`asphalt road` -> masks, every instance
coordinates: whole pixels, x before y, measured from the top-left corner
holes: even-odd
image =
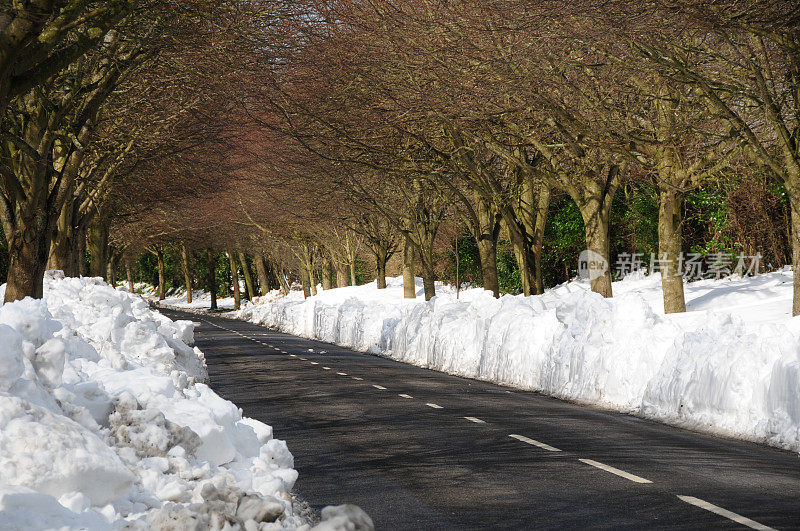
[[[314,507],[354,502],[370,514],[378,529],[397,530],[471,529],[682,528],[800,528],[800,459],[797,454],[755,444],[704,435],[629,416],[574,404],[532,393],[452,376],[277,332],[250,323],[164,309],[166,316],[202,322],[195,332],[197,346],[205,353],[213,389],[242,408],[245,415],[273,425],[275,437],[287,440],[300,476],[295,490]]]

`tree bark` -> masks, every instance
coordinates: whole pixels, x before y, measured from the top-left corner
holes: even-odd
[[[107,264],[107,271],[106,276],[108,284],[116,288],[117,278],[116,274],[119,256],[116,252],[111,252]]]
[[[386,289],[387,286],[386,281],[386,263],[387,261],[385,253],[377,252],[376,255],[376,269],[377,285],[377,289]]]
[[[409,299],[416,299],[416,292],[414,266],[414,248],[407,238],[404,238],[403,257],[403,276],[404,298]]]
[[[108,224],[103,218],[96,217],[89,226],[88,235],[88,244],[90,256],[90,275],[94,277],[107,277],[109,231]]]
[[[317,285],[315,277],[315,272],[313,267],[307,267],[306,272],[309,282],[311,295],[316,297],[317,293]]]
[[[545,185],[541,187],[537,202],[537,211],[534,225],[533,242],[534,271],[535,279],[534,290],[535,294],[544,294],[544,281],[542,271],[542,257],[545,231],[551,196],[551,188]]]
[[[77,231],[77,249],[75,254],[76,262],[76,270],[79,276],[83,277],[87,275],[86,264],[86,230],[84,226]]]
[[[11,302],[29,296],[36,298],[43,298],[43,280],[49,247],[45,231],[41,229],[28,231],[24,228],[29,225],[33,227],[36,223],[33,219],[25,220],[20,219],[18,223],[21,233],[8,240],[9,254],[10,258],[5,296],[5,302]]]
[[[164,254],[163,249],[159,247],[156,250],[157,261],[158,267],[158,297],[159,301],[164,300],[165,298],[165,273]]]
[[[239,260],[240,260],[245,281],[247,291],[248,299],[252,301],[255,296],[255,289],[250,269],[247,263],[246,256],[243,252],[239,252]]]
[[[590,280],[591,290],[607,298],[612,297],[612,283],[609,259],[610,251],[608,211],[600,207],[597,202],[590,201],[580,209],[584,221],[586,248],[606,261],[604,270],[597,271]]]
[[[330,260],[326,258],[323,258],[322,265],[322,284],[324,290],[328,290],[332,289],[333,283],[333,270],[332,265]]]
[[[286,272],[281,267],[276,273],[278,277],[279,285],[280,283],[280,288],[284,295],[288,294],[292,290],[288,280]]]
[[[337,288],[349,286],[349,282],[350,278],[348,271],[344,268],[337,265],[336,268],[336,282]]]
[[[307,268],[301,266],[300,269],[301,282],[304,296],[304,298],[308,299],[311,295],[311,287]]]
[[[800,315],[800,177],[796,182],[792,183],[793,190],[788,194],[791,208],[792,236],[792,258],[793,280],[793,303],[792,316]],[[787,183],[787,190],[789,187],[789,183]]]
[[[257,252],[254,256],[254,261],[256,265],[256,270],[259,283],[259,289],[262,296],[267,295],[270,289],[271,288],[263,255]]]
[[[665,313],[677,313],[686,311],[683,277],[680,269],[681,265],[682,238],[681,229],[683,219],[681,211],[683,196],[681,192],[663,187],[659,194],[658,249],[659,264],[661,269],[663,301]]]
[[[357,285],[356,274],[356,261],[355,259],[351,259],[348,264],[349,270],[350,281],[350,285],[355,286]]]
[[[230,249],[227,253],[229,260],[230,267],[234,302],[234,310],[239,310],[241,305],[241,293],[239,283],[238,269],[234,253]]]
[[[208,268],[207,287],[210,294],[211,301],[210,304],[210,310],[215,310],[218,308],[217,303],[217,294],[216,271],[216,262],[213,250],[209,248],[207,251],[207,264]]]
[[[485,200],[476,192],[475,194],[476,210],[478,221],[478,234],[476,240],[481,268],[482,281],[484,289],[492,291],[495,298],[499,297],[500,292],[497,265],[497,241],[499,233],[499,224]]]
[[[193,284],[192,273],[190,267],[190,259],[189,252],[185,244],[181,246],[181,248],[182,270],[183,268],[185,286],[187,297],[187,303],[192,303],[193,297]]]
[[[132,269],[130,261],[130,257],[125,257],[125,267],[126,277],[128,285],[129,291],[130,293],[134,293],[135,289]]]
[[[76,251],[77,253],[76,231],[74,225],[74,213],[75,205],[71,203],[64,205],[58,219],[51,241],[48,259],[47,269],[64,271],[65,275],[71,277],[78,276]]]

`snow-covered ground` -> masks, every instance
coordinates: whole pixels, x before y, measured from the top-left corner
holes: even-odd
[[[631,276],[613,285],[614,299],[605,299],[589,291],[587,282],[575,280],[533,297],[507,295],[497,300],[481,288],[464,290],[457,301],[452,287],[437,286],[437,297],[426,304],[418,278],[416,301],[403,299],[402,278],[388,279],[388,289],[378,291],[375,284],[329,290],[303,301],[300,291],[266,304],[248,304],[235,316],[295,334],[385,356],[448,373],[490,381],[627,412],[691,428],[764,442],[800,451],[800,318],[791,318],[792,272],[782,271],[747,278],[735,277],[689,283],[686,287],[688,313],[663,315],[660,276]]]
[[[181,288],[171,291],[165,294],[165,299],[158,302],[165,306],[193,310],[210,309],[211,297],[209,292],[202,290],[195,290],[192,292],[193,298],[192,303],[187,303],[186,288]],[[134,291],[149,300],[158,301],[157,294],[157,289],[151,285],[143,282],[134,283]],[[234,298],[232,297],[222,297],[217,299],[217,306],[219,310],[232,310],[234,307]],[[120,282],[117,287],[127,290],[127,282]],[[244,294],[244,286],[242,289]]]
[[[309,512],[289,494],[297,478],[292,456],[284,442],[273,438],[271,426],[243,417],[236,405],[219,397],[203,382],[208,378],[202,353],[193,347],[193,324],[189,321],[173,321],[150,309],[142,298],[108,286],[99,279],[59,278],[58,272],[50,272],[46,280],[44,300],[27,299],[0,306],[0,529],[138,529],[153,528],[190,529],[210,528],[245,529],[310,528]],[[319,529],[344,529],[369,519],[358,508],[344,506],[325,509]]]

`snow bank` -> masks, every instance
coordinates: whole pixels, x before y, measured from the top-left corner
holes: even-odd
[[[273,439],[271,426],[241,416],[241,409],[216,395],[204,382],[207,378],[202,352],[189,346],[193,341],[193,324],[189,321],[173,321],[150,309],[142,298],[117,290],[94,278],[66,278],[51,271],[45,282],[44,300],[28,299],[0,306],[0,528],[86,528],[90,529],[167,527],[188,528],[224,527],[253,529],[311,527],[294,511],[290,491],[297,478],[292,456],[283,441]]]
[[[628,278],[613,285],[615,297],[607,300],[589,291],[587,283],[573,280],[536,297],[506,296],[496,299],[482,289],[466,289],[457,300],[451,287],[437,287],[438,296],[428,303],[421,299],[422,289],[418,279],[418,299],[403,300],[402,278],[390,279],[386,290],[377,290],[375,284],[330,290],[304,301],[300,292],[267,304],[245,306],[237,316],[291,333],[378,354],[431,369],[546,393],[562,398],[596,404],[692,428],[765,442],[776,446],[800,450],[800,318],[790,318],[792,283],[790,270],[752,277],[702,281],[688,284],[686,290],[689,312],[679,315],[663,315],[659,276]]]

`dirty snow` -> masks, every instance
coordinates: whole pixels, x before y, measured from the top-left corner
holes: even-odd
[[[289,494],[297,478],[292,455],[284,442],[273,438],[271,426],[243,417],[236,405],[219,397],[206,383],[207,375],[202,352],[193,347],[193,324],[189,321],[173,321],[152,310],[142,298],[108,286],[96,278],[65,278],[57,272],[47,273],[44,300],[27,299],[0,306],[0,529],[50,528],[69,529],[223,528],[242,529],[311,528],[308,516]],[[342,506],[325,510],[320,529],[354,529],[370,519],[356,507]]]

